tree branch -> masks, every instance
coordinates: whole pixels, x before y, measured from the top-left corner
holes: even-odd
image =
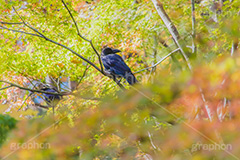
[[[15,32],[21,33],[33,36],[41,37],[42,39],[42,36],[35,34],[22,31],[12,29],[5,27],[1,25],[0,24],[1,29],[5,29],[10,31]]]
[[[86,74],[87,70],[88,70],[89,66],[86,66],[86,70],[85,68],[83,75],[82,74],[81,78],[78,83],[77,86],[81,83]]]
[[[172,36],[175,42],[179,48],[183,57],[187,64],[187,65],[191,72],[192,71],[192,67],[190,63],[189,59],[186,54],[178,40],[179,40],[180,37],[178,32],[176,28],[173,24],[172,22],[165,11],[162,4],[158,1],[160,0],[152,0],[153,3],[159,15],[167,28]]]
[[[30,93],[23,102],[21,106],[18,110],[19,112],[21,110],[24,104],[27,100],[33,93]]]
[[[162,59],[155,64],[151,66],[138,71],[137,71],[132,74],[135,74],[141,72],[145,70],[147,70],[155,67],[163,61],[174,53],[180,50],[179,48],[177,49],[176,49],[168,54],[169,55],[164,56]]]
[[[91,46],[96,54],[97,54],[101,69],[102,73],[104,71],[103,68],[103,66],[100,55],[94,46],[92,42],[92,40],[89,40],[83,36],[82,35],[79,30],[78,26],[70,10],[67,6],[67,4],[63,1],[65,0],[62,0],[62,2],[67,10],[72,19],[77,30],[77,34],[84,40],[90,43]]]
[[[22,22],[0,22],[1,24],[8,25],[19,25],[24,23]]]
[[[23,24],[38,34],[38,37],[44,38],[47,41],[51,42],[64,48],[70,51],[74,54],[81,58],[83,60],[91,65],[96,69],[103,74],[101,70],[94,64],[90,61],[85,58],[68,47],[64,45],[50,39],[44,35],[36,29],[34,28],[26,22],[23,19],[18,13],[14,7],[13,8],[14,10],[20,19],[22,20]]]
[[[41,90],[33,89],[20,86],[20,85],[9,82],[8,81],[0,80],[0,82],[9,84],[10,86],[8,88],[12,87],[16,87],[20,89],[29,91],[33,92],[42,93],[53,95],[57,95],[61,96],[65,95],[69,95],[71,94],[67,92],[57,93],[53,92],[49,92]],[[7,87],[4,88],[7,89]]]
[[[48,109],[50,108],[47,106],[36,103],[35,105],[41,108]]]
[[[13,87],[14,86],[10,85],[9,86],[1,88],[0,87],[0,91],[3,90]]]
[[[191,0],[191,4],[192,18],[192,53],[195,54],[196,54],[196,46],[195,41],[196,37],[195,22],[196,24],[195,11],[195,0]]]
[[[167,28],[172,36],[175,42],[179,48],[184,59],[185,60],[190,71],[191,73],[192,71],[192,67],[188,57],[187,56],[182,46],[179,41],[179,37],[180,37],[178,32],[176,28],[172,23],[170,19],[164,9],[162,4],[158,1],[160,0],[152,0],[153,3],[159,15]],[[200,95],[201,93],[202,101],[204,102],[205,110],[207,111],[207,115],[210,121],[214,120],[213,119],[213,115],[211,110],[207,104],[205,97],[205,96],[201,87],[199,87]]]
[[[100,69],[94,64],[90,61],[79,54],[68,47],[64,45],[52,40],[48,38],[36,29],[34,28],[23,20],[23,19],[18,13],[13,6],[13,9],[21,20],[22,20],[23,24],[38,34],[39,35],[35,35],[33,36],[37,36],[46,40],[47,41],[51,42],[66,49],[70,51],[74,54],[76,55],[86,62],[92,66],[101,73],[105,76],[106,76],[105,72]],[[124,90],[126,88],[121,84],[119,83],[115,80],[114,80],[120,88]]]
[[[75,93],[69,92],[63,92],[57,93],[53,92],[49,92],[41,90],[33,89],[20,86],[20,85],[9,82],[8,81],[0,80],[0,82],[9,84],[10,86],[5,87],[0,89],[0,90],[7,89],[13,87],[14,87],[24,90],[30,91],[34,93],[34,92],[38,93],[42,93],[46,94],[55,95],[63,96],[68,95],[73,95],[79,97],[83,99],[90,100],[101,100],[101,98],[93,97],[88,97],[80,96]],[[28,95],[27,99],[29,97]]]

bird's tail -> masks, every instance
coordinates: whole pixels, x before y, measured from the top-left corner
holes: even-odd
[[[125,74],[125,78],[130,85],[132,85],[138,82],[136,78],[131,72],[128,72]]]

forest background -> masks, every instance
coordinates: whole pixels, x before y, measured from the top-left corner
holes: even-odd
[[[240,119],[239,114],[240,96],[239,92],[240,84],[240,59],[239,55],[240,19],[240,1],[236,0],[208,0],[161,0],[64,0],[58,1],[36,0],[0,0],[0,103],[0,125],[0,158],[6,159],[135,159],[239,159],[240,155]],[[100,58],[101,50],[106,46],[122,50],[121,55],[139,81],[136,85],[130,86],[122,79],[112,79],[104,71]],[[54,94],[63,97],[56,103],[45,103],[37,104],[35,99],[50,93],[42,90],[36,83],[41,84],[51,84],[58,89]]]

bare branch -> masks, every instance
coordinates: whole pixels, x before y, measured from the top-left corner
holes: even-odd
[[[80,96],[74,93],[68,92],[63,92],[57,93],[53,92],[49,92],[41,90],[33,89],[20,86],[20,85],[9,82],[8,81],[0,80],[0,82],[10,84],[10,86],[5,87],[0,89],[0,90],[7,89],[11,87],[16,87],[20,89],[29,91],[38,93],[42,93],[46,94],[55,95],[63,96],[68,95],[73,95],[83,99],[90,100],[101,100],[101,98],[93,97],[88,97]],[[33,93],[29,94],[28,96],[23,103],[24,104],[27,98],[31,96],[30,95]],[[20,107],[19,111],[21,109]]]
[[[159,0],[152,0],[153,3],[159,15],[167,28],[172,36],[175,42],[179,48],[184,59],[185,60],[190,71],[192,72],[192,66],[182,46],[179,41],[179,37],[180,37],[178,32],[176,28],[173,24],[172,22],[165,11],[163,7],[162,3],[159,2]],[[201,93],[202,100],[204,103],[205,109],[207,112],[209,120],[212,121],[213,119],[213,115],[211,110],[208,105],[206,101],[205,96],[201,87],[199,87],[200,95]]]
[[[24,23],[22,22],[0,22],[1,24],[8,25],[19,25]]]
[[[33,93],[30,93],[23,102],[21,106],[18,110],[19,111],[20,111],[27,100]]]
[[[192,71],[192,67],[191,65],[188,57],[183,49],[183,48],[180,43],[179,40],[180,37],[178,32],[176,28],[168,16],[164,9],[162,4],[158,1],[160,0],[152,0],[153,3],[159,15],[167,28],[172,36],[175,42],[179,48],[183,57],[187,64],[190,71]]]
[[[49,106],[42,105],[37,103],[35,103],[35,105],[41,108],[48,109],[49,109]]]
[[[64,45],[50,39],[36,29],[26,22],[24,20],[18,13],[14,7],[13,8],[13,9],[21,20],[22,20],[23,24],[38,34],[38,35],[33,34],[35,35],[33,36],[37,36],[46,40],[47,41],[51,42],[66,49],[70,51],[92,66],[101,73],[105,76],[106,76],[105,72],[97,67],[97,66],[90,61],[79,54],[68,47]],[[124,90],[126,88],[121,84],[119,83],[115,80],[114,80],[120,88]],[[91,46],[94,48],[91,41],[90,42]],[[100,56],[97,52],[99,59],[100,57]],[[22,33],[24,33],[23,31]]]
[[[37,35],[41,35],[39,37],[43,38],[47,41],[51,42],[64,48],[70,51],[74,54],[81,58],[82,59],[86,62],[90,64],[91,65],[100,72],[102,73],[102,71],[94,64],[90,61],[85,58],[68,47],[64,45],[50,39],[44,35],[36,29],[34,28],[30,25],[26,23],[23,19],[18,13],[15,9],[14,6],[13,8],[20,19],[21,19],[25,26],[26,26],[35,32],[39,34]]]
[[[169,53],[169,54],[162,58],[162,59],[152,66],[145,68],[141,70],[137,71],[132,74],[135,74],[141,72],[145,70],[147,70],[155,67],[163,61],[174,53],[180,50],[179,48],[177,49],[176,49],[173,51]]]
[[[79,30],[78,26],[71,12],[67,6],[67,4],[63,1],[65,0],[62,0],[62,2],[67,10],[72,19],[77,30],[77,34],[84,40],[90,43],[91,46],[96,54],[97,54],[101,69],[102,73],[103,71],[103,66],[100,55],[94,46],[92,42],[92,40],[89,40],[83,36],[82,35]]]
[[[1,88],[0,87],[0,91],[3,90],[5,90],[14,86],[10,85],[9,86]]]
[[[86,41],[90,42],[91,41],[87,39],[83,36],[82,36],[80,32],[77,24],[72,14],[71,13],[71,12],[64,1],[65,0],[62,0],[62,2],[67,10],[72,19],[77,30],[77,34],[83,39]]]
[[[17,32],[30,35],[33,36],[41,37],[42,39],[42,36],[35,34],[22,31],[12,29],[5,27],[1,25],[0,26],[1,28],[0,29],[5,29],[13,32]]]
[[[104,71],[103,66],[100,55],[95,48],[92,42],[92,40],[90,40],[90,44],[93,49],[95,52],[97,54],[100,65],[102,72]]]
[[[70,93],[63,92],[61,93],[49,92],[41,90],[33,89],[20,86],[20,85],[9,82],[8,81],[0,80],[0,82],[9,84],[11,87],[16,87],[20,89],[29,91],[33,92],[42,93],[53,95],[58,95],[62,96],[65,95],[69,95]]]
[[[78,83],[77,86],[80,84],[85,76],[86,73],[89,67],[90,66],[87,66],[82,76],[81,77],[81,78]]]

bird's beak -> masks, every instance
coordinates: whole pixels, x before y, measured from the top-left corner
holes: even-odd
[[[112,49],[113,53],[117,53],[122,51],[119,50],[117,49]]]

